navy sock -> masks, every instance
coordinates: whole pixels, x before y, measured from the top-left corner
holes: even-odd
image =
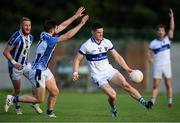
[[[15,103],[19,102],[19,96],[14,96],[13,103]]]
[[[114,106],[110,108],[112,109],[110,110],[115,111],[116,110],[116,106]]]
[[[142,105],[146,106],[147,102],[142,98],[144,97],[142,97],[138,99],[138,103],[139,101]]]
[[[50,114],[54,111],[52,110],[47,109],[47,114]]]
[[[20,109],[20,105],[16,105],[15,107],[16,109]]]

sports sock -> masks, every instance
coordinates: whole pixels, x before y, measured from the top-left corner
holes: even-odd
[[[54,111],[52,110],[47,109],[47,114],[50,114]]]
[[[172,104],[172,97],[168,97],[168,104]]]
[[[151,100],[154,105],[156,101],[156,97],[152,97],[152,99]]]
[[[13,101],[13,103],[15,103],[19,102],[19,96],[14,96]]]
[[[138,103],[139,101],[142,105],[146,106],[147,102],[145,101],[143,97],[141,97],[138,99]]]
[[[117,110],[115,106],[111,108],[111,111],[114,112]]]
[[[20,109],[20,105],[19,104],[15,106],[15,109]]]

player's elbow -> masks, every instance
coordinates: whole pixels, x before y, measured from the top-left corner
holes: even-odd
[[[61,41],[66,41],[70,39],[72,37],[68,34],[63,35],[61,37]]]
[[[3,52],[4,57],[5,56],[6,57],[8,53],[5,49]]]

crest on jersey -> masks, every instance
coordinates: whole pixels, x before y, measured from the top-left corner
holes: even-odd
[[[97,48],[99,49],[99,52],[102,52],[102,47]]]
[[[108,47],[104,47],[105,51],[108,51]]]

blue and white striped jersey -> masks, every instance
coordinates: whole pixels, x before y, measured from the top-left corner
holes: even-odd
[[[164,36],[166,37],[161,41],[157,39],[155,39],[151,42],[149,47],[153,52],[154,65],[161,65],[166,64],[171,62],[170,57],[170,49],[171,45],[170,47],[171,43],[170,40],[168,36]]]
[[[40,41],[37,47],[36,52],[35,58],[33,62],[33,66],[32,68],[34,69],[45,70],[47,69],[52,56],[55,48],[57,44],[59,41],[60,37],[52,36],[48,33],[46,32],[42,32],[40,36]]]
[[[27,64],[28,60],[28,53],[31,45],[33,41],[33,37],[32,35],[24,36],[21,30],[20,30],[18,31],[17,31],[13,34],[8,42],[8,46],[9,44],[13,49],[10,53],[15,61],[23,65]],[[8,62],[9,66],[13,67],[12,66],[12,65],[10,61]]]
[[[88,62],[88,66],[91,74],[96,74],[104,71],[108,69],[111,65],[109,63],[107,55],[107,52],[113,49],[113,45],[110,40],[103,38],[103,40],[98,44],[96,43],[98,42],[96,42],[94,37],[92,37],[89,39],[83,44],[82,45],[79,51],[83,56],[84,54]]]

